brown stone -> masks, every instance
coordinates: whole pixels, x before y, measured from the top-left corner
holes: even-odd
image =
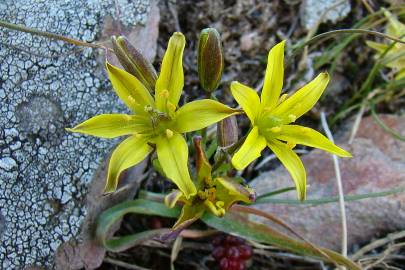
[[[405,187],[405,150],[405,143],[395,139],[374,122],[371,117],[365,117],[362,122],[356,137],[350,146],[347,142],[350,134],[350,129],[337,140],[339,145],[352,153],[353,159],[339,159],[342,179],[345,195],[365,194],[372,192],[378,192],[396,188]],[[369,198],[357,201],[346,202],[348,229],[348,240],[349,246],[366,242],[375,236],[398,230],[405,229],[405,193],[375,198]],[[332,203],[314,206],[310,205],[286,205],[266,203],[256,206],[281,218],[302,234],[313,242],[329,248],[339,250],[341,241],[341,223],[339,207],[338,203]],[[308,199],[313,199],[329,197],[337,195],[336,179],[331,155],[319,150],[315,150],[302,157],[303,162],[307,170]],[[265,173],[253,180],[252,185],[260,195],[275,189],[293,185],[292,180],[284,167],[280,166],[276,170]],[[387,126],[403,133],[405,129],[405,118],[386,115],[381,117]],[[295,191],[273,198],[281,198],[296,199]]]

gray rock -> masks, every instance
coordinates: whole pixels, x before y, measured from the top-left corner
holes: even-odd
[[[353,159],[340,159],[340,166],[344,191],[346,195],[364,194],[372,192],[378,192],[401,187],[404,188],[405,170],[405,143],[395,139],[376,124],[371,117],[363,119],[356,138],[351,145],[347,144],[350,129],[339,137],[338,144],[352,153]],[[376,198],[370,198],[358,201],[346,202],[348,228],[348,239],[349,247],[367,242],[373,237],[395,231],[405,229],[405,192],[399,194]],[[311,241],[325,247],[340,250],[341,228],[340,213],[338,203],[333,203],[315,206],[309,205],[300,205],[296,206],[267,203],[256,206],[260,209],[275,215],[285,221]],[[336,196],[337,190],[332,157],[328,154],[319,150],[314,150],[302,158],[308,174],[308,199]],[[282,166],[275,170],[264,174],[253,180],[252,185],[260,195],[272,190],[292,185],[293,183],[290,176]],[[405,130],[405,116],[399,117],[386,115],[380,117],[388,126],[404,134]],[[295,191],[274,198],[296,199]]]
[[[63,128],[75,125],[97,114],[113,112],[125,112],[125,108],[112,91],[105,74],[97,51],[89,48],[83,49],[66,43],[1,28],[0,33],[0,213],[0,269],[20,269],[33,264],[48,268],[53,266],[53,254],[59,245],[77,234],[86,212],[83,206],[89,182],[95,170],[118,140],[105,140],[68,133]],[[21,24],[93,43],[102,37],[104,18],[115,17],[114,1],[100,0],[78,1],[73,0],[37,1],[13,0],[2,0],[0,4],[0,18],[6,21]],[[150,6],[148,0],[119,0],[120,8],[120,19],[123,26],[128,28],[137,25],[139,29],[147,22]],[[152,29],[150,45],[156,42],[156,29]]]
[[[308,30],[312,29],[318,22],[322,22],[331,21],[335,23],[340,20],[345,18],[351,10],[350,1],[348,0],[304,0],[301,5],[301,24]]]

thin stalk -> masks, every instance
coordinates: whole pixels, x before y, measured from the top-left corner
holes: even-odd
[[[39,30],[31,28],[21,25],[10,23],[0,20],[0,26],[3,27],[13,30],[29,33],[34,35],[46,37],[52,39],[61,40],[74,45],[94,48],[98,48],[105,49],[105,47],[101,45],[97,44],[89,43],[74,39],[60,35]]]
[[[332,155],[335,171],[338,188],[339,199],[339,203],[341,215],[342,237],[342,243],[341,252],[344,257],[347,257],[347,225],[345,205],[343,188],[340,171],[339,163],[338,159],[336,155]],[[323,128],[326,134],[330,141],[334,142],[334,140],[331,132],[328,126],[325,114],[322,110],[320,117],[321,115],[321,120]]]
[[[372,35],[381,37],[395,41],[399,43],[405,44],[405,41],[402,40],[393,36],[388,35],[386,34],[371,30],[361,29],[337,29],[339,30],[334,30],[323,33],[317,35],[305,42],[301,45],[303,47],[320,39],[327,38],[325,37],[330,38],[336,35],[345,34],[361,34]]]

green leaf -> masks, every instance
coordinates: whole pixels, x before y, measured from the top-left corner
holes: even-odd
[[[180,208],[174,208],[171,209],[160,203],[138,199],[138,200],[123,202],[101,213],[96,222],[96,239],[108,250],[114,252],[119,252],[139,244],[154,237],[169,233],[170,229],[163,229],[147,231],[131,235],[108,238],[109,232],[111,227],[125,215],[131,213],[150,215],[156,215],[175,218],[180,214]]]
[[[280,248],[289,250],[302,255],[314,257],[326,261],[331,261],[318,251],[306,243],[301,242],[282,234],[268,226],[250,221],[245,217],[228,212],[226,216],[222,218],[219,218],[213,215],[207,213],[202,217],[202,221],[208,225],[218,230],[240,236],[242,238],[251,240],[276,246]],[[319,248],[335,262],[347,267],[349,270],[360,270],[362,269],[353,262],[339,254],[331,250],[324,248]]]
[[[358,266],[348,259],[335,252],[325,248],[321,248],[322,252],[328,255],[330,259],[325,258],[325,256],[309,244],[298,241],[275,230],[268,226],[250,221],[245,217],[229,212],[224,218],[219,218],[206,212],[202,217],[202,221],[206,223],[207,225],[224,232],[235,234],[243,238],[276,246],[302,255],[314,257],[323,260],[328,261],[332,260],[346,267],[351,270],[362,270]],[[138,234],[130,236],[108,238],[108,233],[112,225],[125,215],[129,213],[149,215],[156,215],[164,217],[174,218],[179,216],[181,210],[177,207],[173,208],[167,208],[164,204],[152,201],[141,199],[136,199],[138,200],[123,202],[105,211],[98,217],[96,225],[96,237],[101,244],[108,250],[113,251],[121,251],[139,243],[139,239],[144,239],[155,235],[159,235],[160,231],[154,231],[140,235]]]

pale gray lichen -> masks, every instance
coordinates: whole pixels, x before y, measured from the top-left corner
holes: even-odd
[[[312,29],[319,22],[325,22],[330,21],[334,23],[346,17],[351,9],[350,1],[348,0],[303,0],[301,7],[301,22],[304,27],[308,30]]]
[[[100,65],[96,60],[96,51],[88,49],[78,52],[78,47],[58,41],[0,28],[0,229],[0,269],[21,269],[30,264],[52,267],[53,254],[60,243],[77,234],[85,212],[83,205],[88,183],[97,166],[116,141],[99,139],[67,133],[63,128],[72,126],[97,114],[111,112],[121,112],[125,109],[113,93]],[[90,42],[95,41],[101,30],[104,15],[115,15],[114,0],[96,0],[86,1],[64,0],[39,0],[35,1],[15,0],[2,0],[0,4],[0,19],[68,36]],[[127,25],[145,23],[149,4],[148,0],[120,1],[122,22]]]

